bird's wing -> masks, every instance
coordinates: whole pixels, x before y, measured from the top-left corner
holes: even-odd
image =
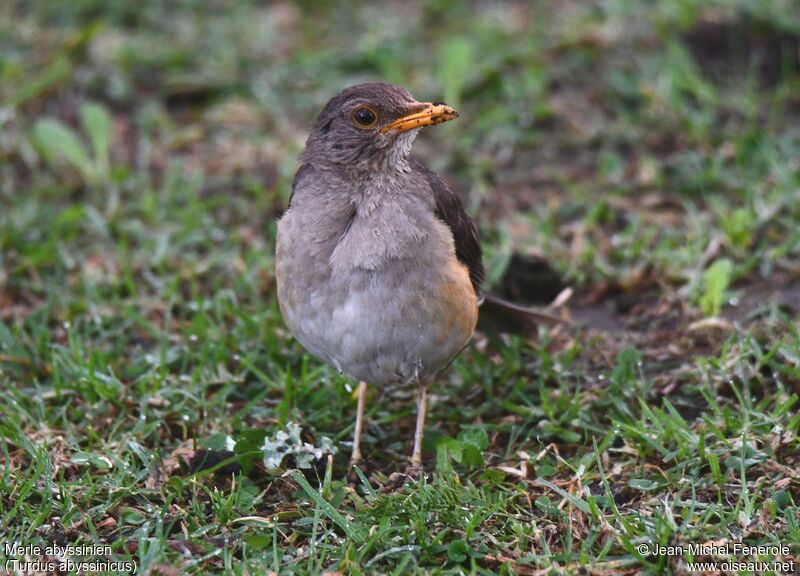
[[[481,286],[485,278],[485,272],[482,260],[482,250],[477,227],[466,212],[460,199],[449,188],[444,180],[416,159],[412,159],[412,169],[420,171],[426,178],[433,192],[435,203],[435,215],[447,225],[453,234],[457,259],[468,267],[473,286],[481,301],[481,309],[479,328],[524,335],[535,335],[538,325],[569,324],[566,320],[511,303],[494,295],[484,293]]]
[[[292,201],[297,187],[299,183],[304,176],[308,175],[312,172],[312,168],[310,164],[305,163],[300,165],[294,176],[292,184],[292,189],[288,204],[287,209],[291,208]]]
[[[424,175],[433,193],[435,201],[435,215],[449,227],[453,236],[457,259],[468,268],[472,284],[477,294],[481,294],[480,287],[485,278],[485,272],[482,260],[482,249],[477,228],[472,220],[466,212],[462,203],[456,194],[452,192],[444,180],[418,160],[411,157],[412,169],[417,170]]]

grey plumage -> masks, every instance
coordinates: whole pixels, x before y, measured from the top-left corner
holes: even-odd
[[[366,133],[350,122],[351,109],[363,103],[381,109],[386,124],[401,116],[416,102],[402,89],[381,84],[352,87],[333,98],[315,122],[301,158],[290,207],[278,223],[277,268],[279,302],[286,324],[307,350],[357,379],[380,385],[401,384],[434,377],[470,340],[476,319],[476,296],[463,266],[456,265],[454,237],[447,225],[435,216],[435,199],[426,173],[411,168],[409,153],[418,128],[397,134]],[[449,317],[455,312],[464,319],[458,322]],[[442,334],[443,325],[452,328],[448,334]],[[465,310],[453,310],[455,304]]]
[[[300,159],[289,207],[277,225],[276,272],[279,304],[286,324],[306,350],[361,382],[351,462],[358,463],[366,383],[385,387],[415,382],[419,386],[417,423],[411,466],[420,467],[426,404],[426,385],[467,345],[476,326],[484,272],[480,242],[476,228],[458,199],[440,177],[409,155],[420,127],[454,119],[458,113],[443,103],[417,103],[405,89],[378,82],[350,87],[332,98],[314,122]],[[521,320],[528,327],[537,314],[487,296],[487,306]]]

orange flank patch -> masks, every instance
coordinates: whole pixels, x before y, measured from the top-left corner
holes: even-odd
[[[439,330],[437,330],[435,345],[443,345],[449,341],[456,340],[454,344],[460,348],[469,340],[475,328],[478,317],[478,307],[477,298],[470,279],[468,269],[460,263],[455,263],[445,276],[445,279],[439,290],[438,306],[441,310],[442,320],[438,322]]]

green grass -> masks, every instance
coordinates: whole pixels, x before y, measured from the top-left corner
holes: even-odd
[[[0,7],[0,559],[5,545],[108,544],[107,560],[136,561],[138,574],[275,573],[683,574],[692,560],[748,561],[734,552],[719,558],[642,554],[643,547],[704,544],[786,545],[789,553],[749,559],[800,563],[800,267],[800,64],[800,9],[789,0],[724,2],[644,1],[463,3],[443,0],[397,4],[347,2],[297,3],[125,2],[10,1]],[[567,306],[579,327],[541,332],[538,342],[480,336],[432,388],[425,444],[425,477],[399,487],[389,476],[405,468],[415,419],[413,391],[371,392],[363,449],[370,466],[354,478],[346,467],[356,403],[351,382],[303,353],[282,324],[275,298],[273,255],[276,220],[288,199],[296,158],[315,113],[336,90],[368,78],[402,83],[421,99],[445,99],[462,113],[459,121],[425,132],[416,146],[458,191],[481,226],[490,278],[495,287],[544,304],[566,285],[576,290]],[[260,446],[291,423],[301,426],[301,441],[320,448],[329,438],[337,453],[296,472],[293,457],[266,471]],[[557,281],[542,287],[516,253],[543,257]],[[206,467],[191,466],[192,456],[211,449]]]

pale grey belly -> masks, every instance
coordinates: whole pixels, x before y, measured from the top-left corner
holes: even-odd
[[[446,271],[432,269],[422,263],[406,266],[396,263],[390,274],[380,271],[355,271],[345,278],[328,277],[319,284],[293,285],[291,290],[279,284],[279,297],[285,321],[295,336],[308,351],[356,379],[376,385],[396,385],[430,378],[445,367],[470,339],[477,314],[467,275],[465,285],[458,270],[449,276]]]

